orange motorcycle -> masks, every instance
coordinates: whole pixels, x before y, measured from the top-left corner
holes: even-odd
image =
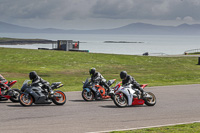
[[[98,84],[93,85],[93,84],[88,77],[84,83],[83,81],[83,87],[82,96],[85,101],[91,101],[95,99],[96,100],[107,99],[112,97],[108,94],[111,92],[108,92],[108,90],[102,86]],[[116,80],[117,79],[111,79],[113,80],[109,80],[107,83],[110,87]]]

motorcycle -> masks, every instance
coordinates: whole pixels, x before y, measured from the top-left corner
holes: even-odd
[[[143,98],[142,95],[139,89],[133,88],[135,89],[132,89],[132,85],[131,84],[122,86],[120,84],[121,82],[117,84],[114,88],[114,93],[113,100],[114,102],[117,107],[122,107],[138,105],[142,105],[146,104],[148,106],[154,106],[156,103],[156,99],[155,95],[151,92],[144,92]],[[140,86],[140,87],[144,89],[147,85],[148,84],[144,84]]]
[[[18,81],[15,80],[10,81],[8,83],[8,81],[3,84],[3,82],[0,86],[0,101],[7,101],[9,99],[13,102],[19,102],[20,89],[19,91],[19,89],[9,89],[5,87],[5,85],[9,87],[10,88]]]
[[[20,104],[24,106],[30,106],[34,103],[35,104],[51,104],[52,102],[57,105],[62,105],[66,103],[66,96],[62,91],[58,90],[54,91],[53,95],[51,96],[50,97],[49,92],[48,93],[47,89],[42,89],[41,86],[36,87],[29,84],[30,80],[25,80],[23,84],[21,89],[21,93],[19,97]],[[52,90],[57,89],[63,86],[64,85],[60,83],[62,82],[54,82],[56,83],[52,83],[51,86]]]
[[[84,83],[83,81],[83,85],[82,98],[86,101],[91,101],[95,99],[95,100],[102,99],[108,99],[112,97],[109,94],[113,93],[115,92],[111,89],[109,93],[108,95],[107,89],[106,89],[102,86],[98,84],[98,82],[93,83],[96,85],[93,85],[93,84],[88,77]],[[109,87],[116,81],[116,79],[111,79],[113,80],[109,80],[107,83]]]

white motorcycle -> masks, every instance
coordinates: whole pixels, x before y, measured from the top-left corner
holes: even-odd
[[[132,85],[131,84],[122,86],[120,84],[121,82],[117,84],[114,88],[114,94],[113,98],[112,98],[116,106],[121,107],[131,106],[138,105],[142,105],[146,104],[148,106],[154,106],[156,103],[156,99],[155,95],[151,92],[145,92],[144,90],[144,94],[142,98],[140,90],[135,88],[136,89],[132,89]],[[147,85],[148,84],[144,84],[140,86],[143,88],[144,89]]]

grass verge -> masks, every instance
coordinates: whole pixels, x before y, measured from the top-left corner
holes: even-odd
[[[78,91],[82,90],[82,82],[89,76],[89,72],[88,72],[91,67],[95,67],[107,80],[115,78],[118,81],[120,81],[119,75],[120,71],[125,70],[131,75],[141,84],[149,84],[149,86],[163,86],[168,85],[191,84],[195,84],[199,83],[200,79],[200,66],[196,65],[198,61],[198,57],[153,57],[145,56],[123,55],[104,54],[88,53],[71,52],[59,51],[37,50],[20,49],[4,48],[0,48],[0,60],[1,68],[0,73],[8,80],[19,80],[15,87],[20,88],[24,80],[28,79],[28,75],[30,71],[35,71],[44,79],[51,83],[53,82],[60,81],[65,84],[62,88],[63,91]]]
[[[200,123],[194,123],[190,124],[186,124],[171,126],[160,127],[154,128],[141,129],[137,130],[122,131],[118,131],[110,132],[111,133],[199,133],[200,131]]]

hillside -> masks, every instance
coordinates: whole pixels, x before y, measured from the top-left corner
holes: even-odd
[[[162,26],[149,24],[141,23],[134,23],[117,28],[111,29],[107,29],[87,30],[73,30],[57,29],[53,28],[39,29],[27,27],[20,26],[3,22],[0,22],[0,32],[3,33],[50,33],[69,34],[125,34],[150,35],[154,34],[155,35],[175,35],[173,34],[180,35],[200,35],[200,24],[194,24],[192,25],[184,24],[176,26]],[[67,26],[66,29],[68,28]]]

